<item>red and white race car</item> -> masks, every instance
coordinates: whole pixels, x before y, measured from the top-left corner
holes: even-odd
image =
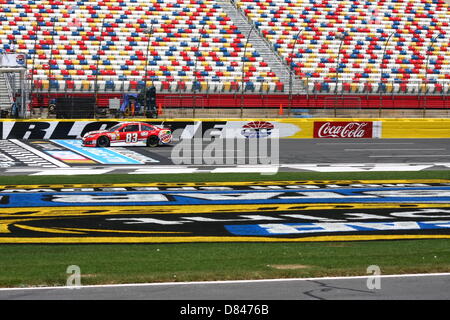
[[[169,144],[172,140],[172,133],[170,129],[157,126],[145,123],[135,122],[128,122],[126,123],[120,123],[106,130],[87,132],[82,138],[82,142],[83,146],[90,147],[128,146],[142,146],[155,147],[164,144]]]

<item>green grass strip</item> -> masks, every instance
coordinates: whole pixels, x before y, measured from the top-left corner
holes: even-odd
[[[130,183],[135,182],[139,183],[152,182],[211,182],[234,181],[265,181],[288,180],[380,180],[403,179],[450,179],[450,170],[439,170],[433,171],[406,172],[281,172],[272,175],[253,173],[205,173],[183,174],[164,174],[142,175],[113,174],[95,175],[57,176],[0,176],[0,184],[4,185],[21,184],[43,184],[66,183]]]
[[[68,265],[77,265],[81,268],[82,284],[133,283],[146,282],[222,280],[233,279],[254,279],[331,276],[366,275],[367,266],[376,264],[380,267],[383,274],[450,272],[450,240],[428,240],[374,241],[351,242],[299,243],[203,243],[181,244],[117,245],[0,245],[0,287],[8,287],[46,285],[65,285],[68,276],[66,272]],[[299,180],[354,180],[417,179],[450,179],[450,171],[421,171],[419,172],[368,172],[346,173],[283,172],[273,175],[248,174],[244,173],[233,174],[145,175],[45,176],[0,176],[0,184],[7,185],[22,184],[87,183],[177,182]]]
[[[441,272],[450,272],[450,248],[448,240],[403,240],[399,241],[319,243],[221,243],[130,245],[15,245],[0,246],[0,286],[4,287],[65,285],[68,276],[66,272],[68,265],[76,265],[81,268],[81,285],[98,284],[182,281],[197,281],[243,279],[257,279],[334,276],[367,275],[367,268],[371,265],[379,265],[382,274]]]

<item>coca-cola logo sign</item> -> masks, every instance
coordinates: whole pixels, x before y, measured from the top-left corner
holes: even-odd
[[[314,138],[373,138],[373,122],[362,122],[358,121],[352,122],[336,122],[314,122]]]

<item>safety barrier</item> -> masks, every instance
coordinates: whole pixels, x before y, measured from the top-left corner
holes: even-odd
[[[138,121],[169,126],[174,130],[182,130],[184,136],[193,136],[199,129],[202,133],[212,129],[223,134],[227,131],[234,132],[241,138],[256,137],[303,138],[318,138],[322,139],[343,138],[350,138],[355,139],[366,138],[450,138],[450,119],[383,119],[363,118],[359,119],[313,118],[244,119],[229,119],[220,118],[216,119],[162,119],[146,121],[142,119],[109,119],[95,120],[91,119],[73,120],[64,119],[58,120],[16,120],[0,119],[0,139],[79,139],[85,132],[106,129],[119,122]]]
[[[411,119],[407,118],[395,119],[376,119],[372,118],[350,119],[320,119],[280,119],[274,120],[283,123],[295,124],[299,129],[296,133],[288,138],[450,138],[450,119]]]

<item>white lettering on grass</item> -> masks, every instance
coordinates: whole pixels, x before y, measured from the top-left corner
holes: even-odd
[[[151,202],[168,201],[167,197],[162,194],[127,194],[107,195],[87,194],[82,195],[56,195],[52,196],[52,202],[73,203],[92,203],[125,202]]]

